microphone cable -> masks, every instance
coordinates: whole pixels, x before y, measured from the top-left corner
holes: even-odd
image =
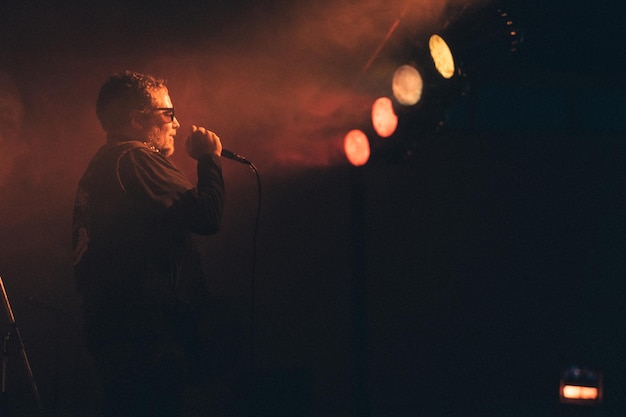
[[[255,315],[256,295],[255,280],[256,276],[258,232],[260,219],[262,189],[261,188],[261,181],[259,173],[255,165],[251,161],[247,164],[255,174],[257,182],[257,209],[253,232],[252,243],[253,247],[252,262],[250,281],[250,342],[250,360],[251,372],[254,373],[256,365],[255,360]]]

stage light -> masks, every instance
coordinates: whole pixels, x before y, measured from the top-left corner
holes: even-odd
[[[446,79],[452,78],[455,73],[456,69],[455,61],[449,46],[443,38],[437,34],[433,34],[429,39],[429,51],[434,63],[435,67],[440,75]]]
[[[603,381],[601,372],[576,366],[572,366],[563,372],[560,383],[560,402],[566,404],[595,405],[602,403],[603,397]]]
[[[458,77],[453,80],[446,80],[437,72],[431,61],[429,66],[427,54],[420,56],[413,56],[411,60],[395,69],[391,83],[394,102],[394,110],[398,118],[398,129],[406,133],[413,128],[422,128],[429,129],[438,127],[445,118],[445,111],[456,98],[462,95],[463,89],[462,78]]]
[[[599,392],[598,388],[594,387],[579,386],[573,385],[564,385],[562,389],[562,397],[567,400],[591,400],[596,401],[599,397]]]
[[[454,113],[448,111],[457,100],[471,92],[470,88],[481,87],[481,79],[491,81],[493,77],[503,74],[499,65],[503,39],[510,44],[508,52],[517,51],[521,37],[507,13],[488,5],[449,4],[449,13],[444,13],[444,20],[425,28],[403,28],[400,18],[394,23],[354,81],[354,87],[358,88],[360,96],[376,98],[371,107],[371,124],[361,130],[352,130],[344,138],[343,150],[350,163],[356,166],[365,165],[373,156],[405,161],[410,160],[421,142],[433,135],[437,135],[444,130],[448,121],[453,120]]]
[[[371,150],[368,138],[366,134],[361,130],[355,129],[348,132],[344,138],[344,151],[347,158],[350,163],[355,166],[364,166],[368,161],[371,154]]]
[[[405,65],[407,64],[399,66],[394,73],[392,81],[392,87],[393,95],[400,104],[407,106],[411,106],[416,104],[421,100],[424,84],[422,76],[417,68],[411,65]]]
[[[522,34],[507,12],[501,9],[495,9],[489,6],[470,6],[466,5],[457,13],[452,15],[442,28],[431,35],[428,42],[429,52],[436,68],[443,78],[449,79],[458,74],[469,74],[473,77],[486,76],[502,71],[502,65],[506,64],[512,56],[518,52],[523,40]]]
[[[398,117],[393,108],[393,103],[391,99],[387,97],[380,97],[373,102],[371,115],[373,128],[380,137],[385,138],[389,137],[396,131],[398,124]]]

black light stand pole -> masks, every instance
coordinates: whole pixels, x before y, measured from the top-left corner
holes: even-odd
[[[369,390],[368,352],[368,328],[366,258],[366,235],[365,190],[363,174],[362,170],[356,169],[351,174],[351,227],[353,250],[353,257],[354,267],[352,281],[352,349],[353,362],[352,375],[352,389],[353,413],[354,417],[371,417]]]
[[[10,332],[8,329],[5,334],[2,335],[2,357],[1,380],[0,403],[0,416],[4,416],[7,415],[6,396],[6,370],[8,358],[8,352],[7,348]]]
[[[31,367],[24,346],[9,300],[2,278],[0,276],[0,288],[2,292],[4,303],[9,320],[10,330],[5,337],[3,349],[4,348],[2,364],[2,395],[4,400],[6,385],[6,366],[7,362],[6,345],[12,333],[17,339],[18,345],[29,380],[40,413],[43,417],[43,408],[38,388],[35,382]]]

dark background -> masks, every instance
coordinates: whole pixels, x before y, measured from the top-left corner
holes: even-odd
[[[224,352],[242,351],[216,385],[201,386],[189,404],[205,411],[221,406],[221,399],[241,411],[253,403],[258,415],[447,415],[473,413],[500,415],[555,415],[564,412],[558,403],[559,374],[573,364],[602,370],[605,380],[605,413],[624,412],[624,256],[625,105],[624,51],[617,2],[509,1],[490,4],[505,9],[523,33],[523,46],[517,53],[467,77],[472,89],[448,108],[445,128],[437,133],[409,130],[398,142],[411,148],[411,156],[392,154],[382,145],[368,165],[358,169],[348,165],[340,152],[344,133],[367,122],[371,97],[359,76],[397,16],[405,16],[393,42],[403,43],[402,34],[436,29],[462,2],[236,0],[227,2],[99,2],[68,6],[34,2],[9,4],[0,21],[0,64],[3,92],[12,108],[23,106],[22,120],[3,112],[0,270],[47,415],[94,415],[98,399],[90,361],[82,346],[79,307],[69,266],[71,215],[74,189],[91,156],[105,139],[93,113],[98,87],[111,73],[130,68],[167,77],[181,127],[175,162],[193,178],[195,168],[180,146],[192,122],[218,132],[225,147],[249,157],[258,169],[261,188],[253,171],[232,161],[223,161],[228,191],[223,231],[206,241],[208,283],[223,307],[214,328]],[[13,331],[7,348],[7,407],[13,415],[26,415],[36,408]],[[253,371],[259,395],[251,395],[249,374]]]

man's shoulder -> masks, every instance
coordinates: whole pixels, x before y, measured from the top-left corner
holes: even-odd
[[[145,143],[138,141],[126,141],[124,142],[111,142],[107,143],[100,148],[96,153],[92,159],[92,161],[118,159],[122,156],[135,149],[140,152],[145,151],[151,151]]]
[[[105,145],[106,152],[113,155],[120,155],[125,154],[131,151],[136,152],[149,154],[155,152],[149,148],[148,145],[143,142],[137,141],[128,141],[126,142],[120,142],[112,143]]]
[[[118,176],[120,168],[125,165],[132,165],[137,163],[137,159],[148,159],[152,152],[147,145],[139,141],[127,141],[125,142],[116,142],[108,143],[102,146],[93,157],[83,176],[83,181],[87,181],[91,178],[96,177],[96,182],[101,181],[97,178],[111,172],[116,173]],[[138,155],[146,155],[146,157],[142,157]],[[127,157],[132,154],[132,157]]]
[[[107,144],[105,147],[103,158],[110,161],[114,161],[118,168],[122,165],[128,166],[137,165],[146,165],[150,166],[155,165],[170,165],[166,157],[143,142],[137,141],[130,141],[128,142],[122,142],[111,144]]]

